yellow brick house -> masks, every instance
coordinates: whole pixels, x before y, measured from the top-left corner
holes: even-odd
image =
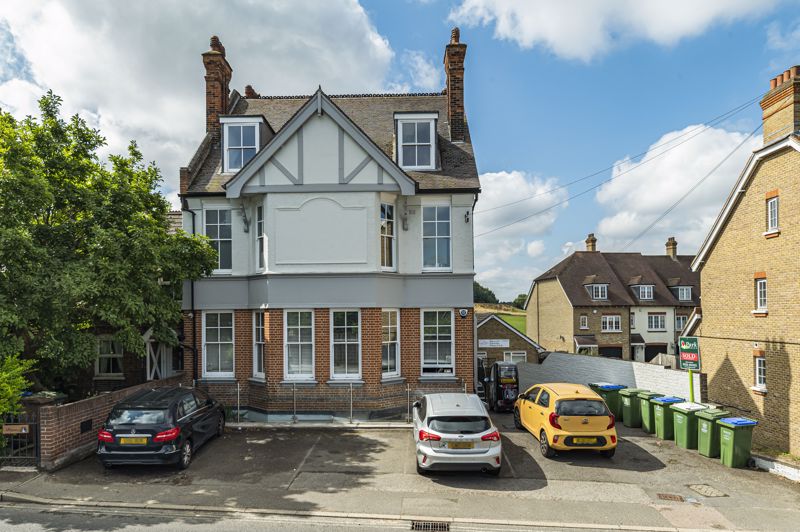
[[[737,414],[757,419],[760,423],[754,434],[756,446],[800,455],[800,278],[800,136],[800,67],[793,67],[771,80],[769,90],[762,99],[764,145],[752,154],[692,264],[692,269],[701,275],[701,306],[690,319],[685,332],[699,336],[703,367],[708,376],[708,394],[711,401],[726,405]]]

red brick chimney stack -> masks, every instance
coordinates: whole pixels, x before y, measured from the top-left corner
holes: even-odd
[[[206,129],[217,142],[220,137],[220,127],[219,116],[227,112],[229,93],[229,86],[232,74],[232,69],[225,56],[225,49],[217,36],[212,36],[210,40],[210,50],[202,54],[203,63],[206,71],[205,79],[206,85]]]
[[[446,77],[446,93],[448,97],[448,119],[450,126],[451,140],[455,142],[465,141],[466,133],[466,128],[464,104],[464,63],[467,45],[460,42],[460,29],[456,27],[452,29],[450,42],[446,47],[444,62]]]

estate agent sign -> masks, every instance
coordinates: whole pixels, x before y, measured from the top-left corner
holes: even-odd
[[[701,365],[699,347],[699,342],[697,337],[679,337],[679,365],[680,369],[698,371],[701,369]]]

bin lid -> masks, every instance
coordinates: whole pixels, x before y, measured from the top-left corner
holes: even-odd
[[[698,403],[690,402],[683,402],[671,405],[671,408],[678,411],[686,413],[695,412],[707,409],[706,406]]]
[[[714,420],[722,418],[729,416],[730,412],[723,410],[715,408],[709,408],[705,410],[699,411],[695,414],[698,417],[709,420]]]
[[[684,399],[682,398],[671,396],[665,396],[661,397],[656,397],[650,400],[653,402],[664,404],[671,404],[684,402]]]
[[[627,387],[624,385],[616,384],[604,382],[597,382],[595,383],[589,383],[589,387],[593,386],[605,391],[612,391],[625,389]]]
[[[728,417],[717,420],[717,423],[727,426],[732,427],[752,426],[757,425],[757,421],[748,418],[736,417]]]
[[[648,390],[633,388],[624,388],[618,392],[622,395],[635,395],[640,392],[644,392]]]
[[[664,395],[656,392],[645,391],[641,391],[636,394],[638,398],[647,399],[651,399],[651,398],[663,396]]]

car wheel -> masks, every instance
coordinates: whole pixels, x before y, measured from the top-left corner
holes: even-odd
[[[616,448],[612,448],[614,449],[610,449],[601,451],[602,456],[606,458],[612,458],[615,454]]]
[[[541,454],[546,458],[551,458],[555,455],[555,451],[550,447],[548,442],[546,432],[542,430],[539,437],[540,447]]]
[[[416,470],[418,474],[423,476],[427,475],[427,471],[420,466],[418,462],[416,462]]]
[[[105,469],[113,469],[114,467],[114,465],[110,463],[102,461],[101,462],[102,464]]]
[[[492,468],[485,471],[488,475],[496,477],[500,475],[501,470],[501,466],[497,468]]]
[[[216,436],[221,438],[224,434],[225,426],[225,420],[224,415],[220,414],[218,421],[217,428]]]
[[[182,443],[180,454],[180,458],[178,462],[178,469],[185,470],[190,465],[192,458],[192,453],[193,451],[191,441],[186,440]]]
[[[513,412],[514,424],[515,428],[518,429],[522,429],[524,428],[521,422],[519,410],[516,407]]]

